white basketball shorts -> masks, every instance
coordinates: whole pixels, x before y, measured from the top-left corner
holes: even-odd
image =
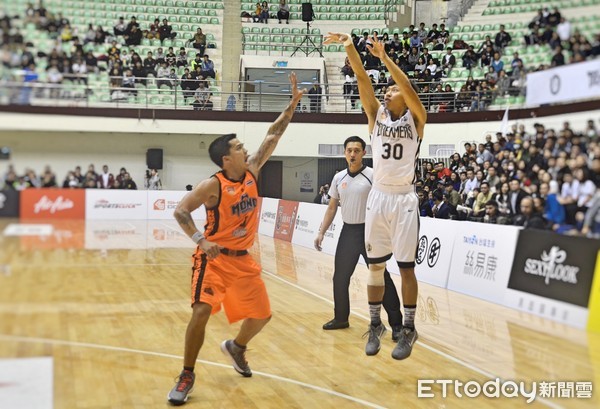
[[[370,191],[367,201],[365,236],[366,251],[370,262],[374,264],[386,261],[393,254],[400,266],[409,267],[414,266],[418,241],[419,219],[418,197],[414,191],[414,187],[410,186],[410,192],[407,185],[407,193],[395,193],[383,192],[374,188]]]

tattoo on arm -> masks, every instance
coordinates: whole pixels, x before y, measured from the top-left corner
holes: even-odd
[[[252,162],[260,169],[269,158],[275,149],[281,137],[292,119],[295,107],[297,104],[290,103],[286,109],[284,110],[270,127],[267,132],[267,136],[260,146],[256,153],[252,157]]]
[[[272,135],[281,136],[284,132],[292,119],[294,107],[293,108],[291,103],[280,115],[271,126],[268,131],[268,135]]]
[[[274,150],[277,144],[279,138],[266,138],[263,142],[256,153],[256,163],[260,166],[264,164],[268,159]]]
[[[183,210],[178,210],[174,215],[179,225],[183,228],[185,232],[189,234],[193,234],[197,229],[193,220],[190,212]],[[190,231],[193,233],[188,233]]]

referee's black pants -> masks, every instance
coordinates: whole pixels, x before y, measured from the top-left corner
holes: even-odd
[[[344,223],[336,249],[333,281],[334,299],[335,319],[339,322],[344,322],[348,321],[350,311],[349,288],[351,278],[361,254],[365,260],[368,260],[365,245],[365,224],[350,224]],[[383,306],[388,315],[388,321],[391,326],[402,325],[402,315],[400,309],[400,302],[396,287],[386,268],[384,276],[385,278],[385,290],[383,302]]]

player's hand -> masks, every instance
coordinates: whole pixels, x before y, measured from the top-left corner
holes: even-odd
[[[292,103],[296,105],[301,99],[306,91],[306,89],[298,89],[297,81],[297,77],[295,73],[296,72],[292,72],[289,77],[292,93]]]
[[[315,250],[322,251],[322,242],[324,238],[323,234],[319,233],[317,237],[315,238],[314,243]]]
[[[324,43],[325,45],[332,44],[342,44],[351,37],[348,34],[344,33],[335,33],[329,32],[324,38]]]
[[[366,47],[372,55],[380,59],[382,59],[386,54],[384,47],[384,43],[380,42],[378,38],[374,36],[369,37],[371,38],[372,45],[367,44]]]
[[[212,260],[216,258],[220,253],[220,247],[217,243],[211,242],[205,239],[202,239],[198,244],[200,248],[207,256],[208,260]]]

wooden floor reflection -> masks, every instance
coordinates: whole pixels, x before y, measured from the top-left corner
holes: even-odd
[[[234,334],[238,325],[229,326],[221,313],[211,319],[197,370],[197,385],[186,407],[195,408],[335,408],[382,407],[390,408],[445,407],[600,407],[597,389],[591,399],[543,399],[526,406],[524,398],[457,398],[451,390],[445,399],[437,386],[434,398],[417,398],[417,379],[452,379],[483,382],[496,378],[519,381],[590,381],[600,388],[600,337],[537,317],[421,283],[417,318],[420,340],[409,359],[400,363],[391,359],[392,342],[388,333],[378,356],[366,357],[362,335],[367,328],[366,267],[358,267],[351,283],[352,326],[347,330],[326,332],[320,326],[332,317],[332,257],[260,235],[252,253],[261,261],[273,308],[273,320],[253,343],[247,357],[256,376],[244,379],[235,373],[218,349],[220,341]],[[173,222],[54,222],[51,235],[0,236],[0,358],[52,357],[54,361],[54,408],[144,408],[167,407],[166,396],[181,366],[183,339],[190,312],[188,301],[192,247],[188,239],[182,236]],[[19,408],[16,402],[0,402],[2,408]],[[1,221],[0,230],[17,221]]]

